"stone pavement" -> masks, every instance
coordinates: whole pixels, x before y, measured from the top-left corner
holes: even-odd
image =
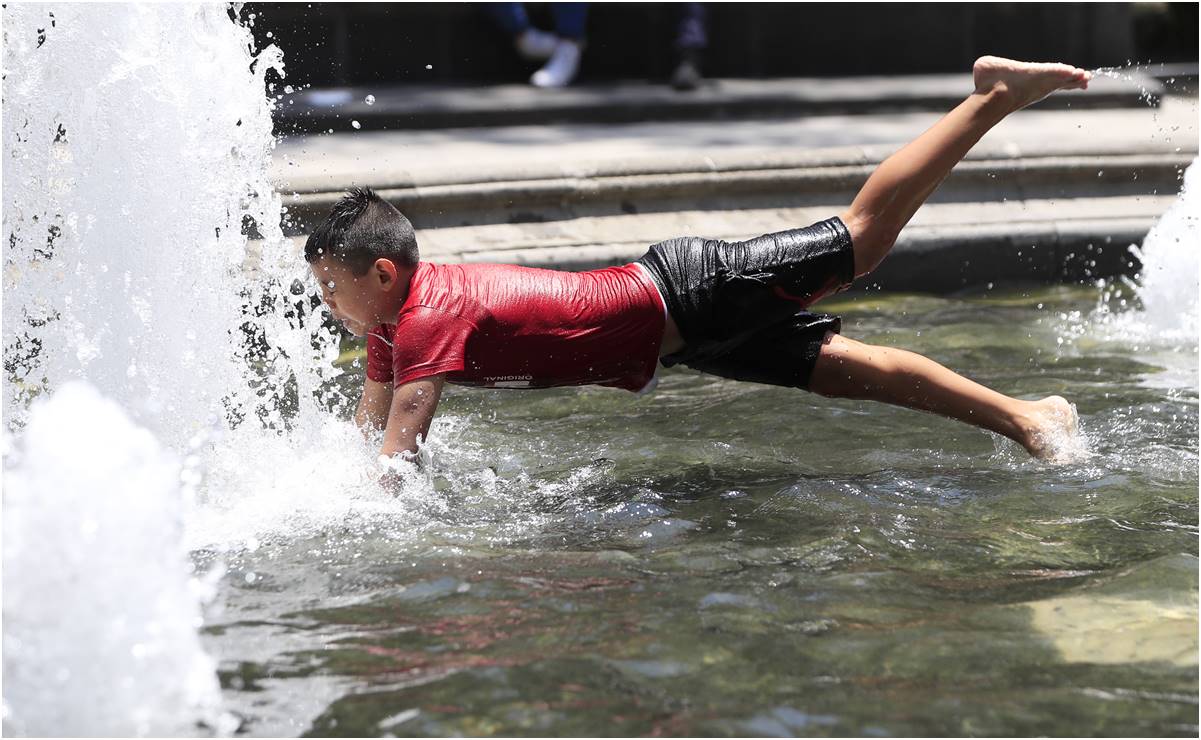
[[[275,176],[290,212],[288,230],[299,242],[347,186],[373,186],[414,220],[425,259],[437,261],[497,261],[577,269],[629,261],[657,240],[688,234],[735,239],[810,223],[844,208],[877,163],[938,119],[938,112],[875,110],[856,114],[761,116],[745,120],[700,120],[619,124],[557,124],[391,131],[357,131],[284,137],[275,152]],[[1117,109],[1078,104],[1083,93],[1060,93],[1052,104],[1018,113],[993,130],[949,178],[903,234],[893,255],[875,275],[876,284],[895,289],[943,291],[998,280],[1073,280],[1132,271],[1124,246],[1141,238],[1176,195],[1181,170],[1197,156],[1197,97],[1165,96],[1157,108],[1142,103]],[[895,78],[875,84],[900,89],[882,103],[921,89],[926,79]]]

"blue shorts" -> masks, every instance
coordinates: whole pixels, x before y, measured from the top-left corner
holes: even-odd
[[[850,234],[840,218],[831,218],[808,227],[765,235],[739,243],[691,237],[672,239],[652,246],[639,261],[651,274],[686,344],[685,348],[660,360],[666,368],[679,364],[721,377],[806,389],[826,334],[841,331],[840,317],[809,312],[804,309],[827,294],[847,289],[854,278],[854,258]]]

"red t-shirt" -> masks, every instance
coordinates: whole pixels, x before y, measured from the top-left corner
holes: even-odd
[[[444,372],[451,383],[489,387],[530,388],[595,384],[640,391],[653,379],[665,322],[664,303],[645,269],[635,264],[583,272],[571,272],[506,265],[478,264],[441,265],[421,262],[412,277],[408,296],[393,325],[380,325],[368,333],[368,377],[374,381],[401,384]]]

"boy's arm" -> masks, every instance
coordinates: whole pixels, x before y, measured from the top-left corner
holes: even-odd
[[[386,382],[378,382],[365,377],[362,394],[354,415],[354,420],[357,426],[366,434],[383,430],[387,422],[393,396],[393,385],[390,381]]]
[[[417,453],[417,437],[426,438],[445,382],[445,374],[440,374],[423,378],[397,386],[393,392],[380,456],[390,457],[403,453]]]

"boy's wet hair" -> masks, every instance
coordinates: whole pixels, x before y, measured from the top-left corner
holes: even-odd
[[[311,264],[328,255],[348,266],[355,275],[363,275],[377,259],[386,258],[404,267],[414,267],[419,261],[419,252],[411,222],[393,206],[382,199],[372,189],[356,187],[349,190],[333,207],[327,219],[310,234],[305,245],[305,260]]]

